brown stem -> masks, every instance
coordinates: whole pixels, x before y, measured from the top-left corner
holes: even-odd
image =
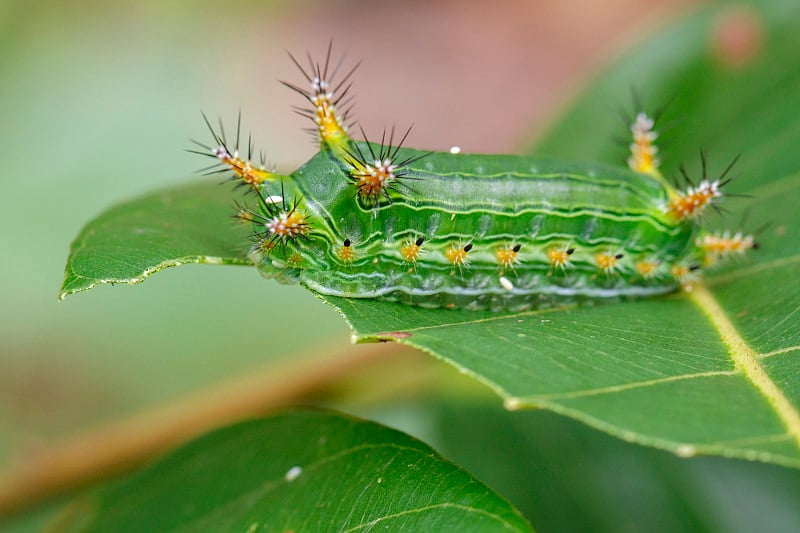
[[[301,354],[292,360],[301,362],[268,367],[128,419],[63,439],[5,472],[0,478],[0,517],[18,512],[44,499],[107,477],[120,474],[205,432],[238,419],[261,414],[265,411],[288,405],[323,389],[334,381],[358,369],[384,361],[410,349],[395,343],[351,346],[332,353],[321,347],[305,357]]]

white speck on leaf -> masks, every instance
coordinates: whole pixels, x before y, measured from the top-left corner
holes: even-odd
[[[285,475],[285,479],[287,482],[291,482],[297,479],[302,473],[302,468],[298,466],[293,466],[287,471]]]

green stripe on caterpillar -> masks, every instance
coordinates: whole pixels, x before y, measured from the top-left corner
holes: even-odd
[[[352,139],[348,133],[346,113],[339,113],[353,69],[337,82],[330,47],[322,65],[310,59],[305,70],[293,56],[310,89],[283,82],[306,99],[311,108],[298,111],[314,122],[321,150],[291,175],[280,175],[239,156],[238,142],[230,149],[221,128],[218,134],[206,119],[215,144],[203,153],[218,160],[218,170],[228,170],[257,194],[257,206],[240,209],[236,217],[255,227],[250,257],[264,276],[285,283],[300,283],[321,294],[357,298],[376,298],[428,307],[504,310],[520,310],[586,300],[603,300],[660,295],[675,291],[717,260],[756,247],[752,235],[704,233],[701,228],[702,214],[720,200],[730,165],[718,179],[709,179],[704,155],[702,179],[695,186],[684,172],[687,185],[682,191],[659,173],[654,122],[640,111],[631,125],[632,142],[628,169],[533,157],[421,151],[402,147],[410,129],[395,143],[394,128],[377,143]]]

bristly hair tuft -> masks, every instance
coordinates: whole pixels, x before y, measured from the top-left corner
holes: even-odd
[[[344,161],[351,167],[350,178],[356,187],[358,197],[367,204],[377,206],[382,197],[389,203],[392,202],[389,191],[401,193],[400,188],[410,189],[403,181],[418,179],[409,175],[408,166],[431,154],[431,152],[425,152],[398,160],[398,155],[413,126],[412,124],[403,134],[396,146],[394,140],[396,131],[394,126],[389,130],[388,143],[386,128],[382,134],[380,144],[370,142],[362,128],[363,143],[354,142],[344,149]]]

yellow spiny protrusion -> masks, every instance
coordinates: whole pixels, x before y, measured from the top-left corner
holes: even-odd
[[[634,266],[636,271],[642,278],[646,279],[650,279],[656,276],[660,262],[653,260],[644,259],[637,262]]]
[[[628,165],[633,171],[650,175],[656,177],[661,177],[658,167],[660,162],[656,156],[658,150],[654,143],[658,135],[654,129],[654,120],[649,117],[644,113],[639,112],[630,127],[633,141],[630,145],[631,155],[628,160]]]
[[[550,264],[553,269],[564,270],[568,267],[571,266],[570,259],[575,250],[567,246],[562,247],[555,247],[547,250],[547,257]]]
[[[303,258],[301,254],[297,252],[293,252],[287,257],[286,262],[286,266],[292,268],[299,268],[303,262]]]
[[[468,254],[473,246],[470,242],[468,244],[462,247],[458,245],[453,245],[445,250],[445,256],[450,263],[457,267],[466,266],[468,263]]]
[[[213,155],[219,159],[220,163],[226,166],[238,176],[245,183],[252,186],[257,186],[268,180],[276,178],[276,174],[272,173],[262,166],[256,167],[251,162],[240,157],[238,151],[234,151],[232,155],[224,145],[221,145],[212,151]]]
[[[513,269],[514,267],[519,261],[518,255],[522,245],[516,245],[512,247],[506,247],[498,249],[495,252],[496,259],[503,270],[509,268]]]
[[[347,110],[342,115],[337,109],[337,104],[341,103],[349,88],[348,81],[358,65],[349,71],[340,81],[334,82],[340,64],[332,65],[332,44],[330,42],[324,63],[318,63],[309,56],[310,71],[303,67],[292,54],[288,54],[311,86],[310,91],[288,82],[281,82],[288,87],[302,95],[310,102],[312,109],[297,109],[298,113],[312,120],[316,126],[316,131],[322,145],[343,153],[349,141],[346,124]]]
[[[678,281],[689,286],[694,279],[695,273],[699,268],[696,266],[691,266],[680,263],[675,263],[670,269],[670,275]]]
[[[348,138],[347,133],[347,129],[339,115],[333,102],[334,95],[331,90],[328,82],[316,76],[312,83],[312,89],[309,99],[314,107],[315,117],[315,121],[318,126],[319,134],[321,142],[329,145],[340,146],[344,144]]]
[[[594,255],[595,261],[598,267],[608,275],[613,274],[618,267],[619,260],[623,258],[623,254],[619,253],[616,254],[612,253],[599,253]]]
[[[424,242],[424,237],[420,237],[415,240],[409,240],[400,246],[400,254],[406,262],[415,263],[419,259],[421,252],[421,248]]]
[[[340,261],[347,264],[352,263],[355,258],[355,251],[350,239],[345,239],[342,244],[337,250],[337,255]]]

